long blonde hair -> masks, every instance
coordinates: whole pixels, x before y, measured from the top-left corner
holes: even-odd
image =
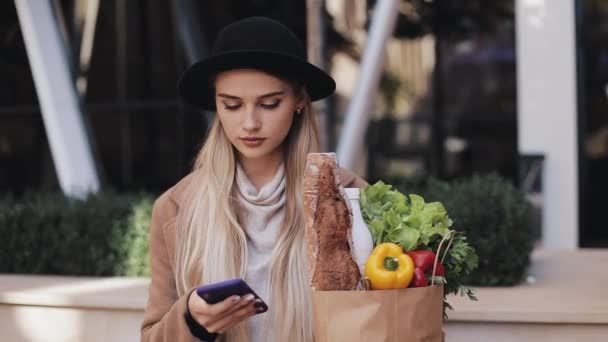
[[[196,173],[180,206],[176,224],[176,261],[175,272],[177,289],[180,296],[186,294],[192,287],[238,277],[245,278],[247,262],[247,246],[245,233],[239,223],[237,212],[237,203],[233,195],[235,190],[236,154],[216,116],[203,147],[197,156],[194,169]],[[300,114],[295,114],[291,129],[283,144],[286,181],[285,219],[271,261],[269,272],[269,298],[265,298],[269,303],[270,308],[266,321],[273,327],[262,331],[272,330],[278,341],[312,342],[312,318],[307,267],[305,232],[301,198],[307,153],[319,151],[319,128],[309,100],[306,104]],[[225,341],[247,341],[247,332],[243,323],[226,332]],[[294,92],[309,99],[303,88],[294,86]]]

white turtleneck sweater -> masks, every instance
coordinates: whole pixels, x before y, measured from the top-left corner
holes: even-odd
[[[285,215],[284,207],[286,198],[285,189],[285,172],[284,167],[282,163],[272,180],[266,184],[259,190],[253,185],[240,165],[237,168],[236,179],[238,200],[241,206],[240,217],[242,226],[247,236],[247,244],[248,262],[245,280],[260,297],[266,301],[270,299],[268,294],[269,276],[269,269],[272,253],[277,242]],[[251,342],[262,341],[262,323],[265,314],[251,317],[247,322]],[[272,338],[272,331],[268,331],[268,338]]]

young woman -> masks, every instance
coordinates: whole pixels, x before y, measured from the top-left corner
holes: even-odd
[[[311,102],[332,95],[336,85],[330,76],[306,61],[306,53],[301,43],[291,31],[275,21],[260,17],[253,17],[231,24],[220,33],[211,57],[197,63],[188,69],[180,82],[180,92],[185,100],[201,108],[215,110],[217,114],[202,150],[198,154],[193,172],[159,198],[153,208],[150,245],[151,261],[151,280],[149,298],[141,333],[141,341],[212,341],[217,338],[226,341],[277,341],[304,342],[313,341],[302,198],[302,184],[307,154],[318,150],[319,136],[315,115],[311,112]],[[243,278],[268,304],[269,311],[259,316],[256,301],[250,296],[232,297],[216,304],[208,304],[193,291],[199,286],[237,277]],[[360,187],[367,184],[349,171],[341,170],[340,177],[344,187]]]

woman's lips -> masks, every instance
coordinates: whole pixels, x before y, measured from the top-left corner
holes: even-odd
[[[241,139],[246,146],[251,147],[256,147],[262,144],[265,140],[265,138],[255,137],[244,137],[246,138],[241,138]]]

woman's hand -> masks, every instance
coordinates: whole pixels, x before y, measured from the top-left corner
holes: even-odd
[[[259,312],[260,309],[255,306],[261,301],[255,298],[251,293],[242,297],[236,296],[229,297],[223,301],[216,304],[209,304],[205,301],[193,290],[188,300],[188,306],[191,316],[210,333],[223,333],[235,325]]]

